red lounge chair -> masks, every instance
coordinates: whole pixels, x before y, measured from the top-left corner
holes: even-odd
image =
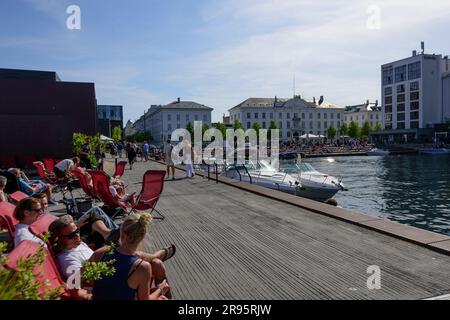
[[[29,226],[29,228],[30,232],[37,236],[42,235],[43,233],[47,232],[49,227],[51,223],[57,219],[56,217],[50,214],[43,214],[33,223]]]
[[[116,212],[112,216],[112,218],[116,216],[120,211],[125,211],[126,214],[129,214],[133,208],[129,204],[118,200],[113,197],[110,192],[109,188],[108,179],[106,173],[102,171],[95,171],[91,170],[93,171],[89,171],[93,181],[94,190],[95,194],[99,196],[104,205],[111,209],[116,209]]]
[[[33,163],[37,169],[38,173],[40,177],[41,178],[48,183],[52,184],[56,184],[58,181],[58,180],[55,175],[48,172],[45,168],[43,163],[39,161],[37,161]]]
[[[22,200],[26,198],[31,197],[25,193],[20,191],[17,191],[8,196],[12,202],[16,204]]]
[[[43,248],[45,254],[45,258],[43,264],[34,268],[34,273],[37,277],[37,279],[42,285],[39,290],[39,293],[43,295],[46,291],[61,288],[61,299],[68,300],[68,299],[75,300],[84,300],[89,298],[89,296],[82,296],[78,295],[80,291],[76,290],[67,290],[67,289],[57,268],[56,262],[53,257],[47,249]],[[25,260],[32,255],[35,254],[41,245],[39,243],[27,240],[23,240],[8,256],[8,260],[6,264],[6,267],[17,272],[17,262],[21,259]],[[44,281],[49,284],[45,286]]]
[[[86,194],[86,195],[94,200],[100,200],[99,198],[92,188],[88,185],[88,182],[86,176],[82,173],[78,167],[74,169],[73,168],[72,173],[76,179],[77,178],[82,189]]]
[[[48,172],[53,173],[54,173],[54,165],[57,163],[51,158],[44,158],[43,161],[45,167]]]
[[[14,205],[8,202],[4,201],[0,202],[0,225],[1,229],[6,229],[11,239],[14,239],[15,233],[15,225],[19,223],[19,221],[18,220],[14,218],[13,214],[15,209]]]
[[[153,217],[156,219],[164,219],[164,217],[159,211],[155,209],[157,203],[163,190],[164,179],[166,172],[159,170],[148,170],[143,177],[143,181],[141,191],[137,199],[138,199],[132,210],[141,211],[150,210],[151,212],[156,211],[161,217]]]
[[[115,170],[115,174],[114,172],[113,177],[118,178],[122,177],[123,173],[124,174],[126,163],[127,165],[127,161],[120,161],[117,165]]]

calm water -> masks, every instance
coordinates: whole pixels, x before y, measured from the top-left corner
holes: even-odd
[[[349,190],[339,192],[335,197],[341,207],[365,213],[436,232],[450,235],[450,156],[436,156],[400,155],[398,156],[372,157],[347,157],[304,159],[319,171],[342,179],[344,184]]]

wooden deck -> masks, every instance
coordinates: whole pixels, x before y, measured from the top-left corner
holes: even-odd
[[[199,177],[183,180],[184,172],[176,170],[180,179],[165,182],[163,194],[156,208],[167,217],[162,221],[153,221],[150,233],[145,242],[145,250],[154,250],[174,243],[177,247],[177,254],[166,263],[175,299],[277,299],[423,299],[450,293],[450,257],[417,245],[294,206]],[[131,191],[139,192],[143,173],[149,169],[166,169],[156,162],[137,162],[131,171],[127,169],[123,178]],[[381,290],[369,290],[365,284],[368,278],[367,267],[377,265],[381,270]]]

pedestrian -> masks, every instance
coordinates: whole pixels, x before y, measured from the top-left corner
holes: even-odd
[[[130,167],[130,170],[132,170],[133,163],[135,162],[136,158],[136,152],[134,148],[132,147],[130,143],[128,143],[126,147],[127,154]]]
[[[143,152],[146,163],[149,159],[149,146],[148,142],[145,142],[143,146]]]
[[[173,146],[171,145],[171,141],[172,140],[168,139],[164,147],[164,151],[165,161],[167,168],[167,175],[169,179],[170,177],[170,169],[169,171],[170,167],[172,171],[172,180],[175,180],[175,168],[174,163],[172,159],[172,154]]]
[[[193,167],[193,163],[195,158],[194,155],[194,150],[191,144],[189,142],[187,146],[183,151],[183,161],[185,164],[186,178],[194,178],[195,175]]]
[[[88,139],[86,143],[85,143],[81,146],[79,154],[80,162],[80,166],[85,168],[88,169],[92,169],[92,166],[91,161],[89,157],[91,152],[90,145],[90,140]]]

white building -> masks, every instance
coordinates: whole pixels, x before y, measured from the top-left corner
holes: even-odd
[[[327,136],[327,130],[331,125],[338,130],[343,122],[344,118],[344,109],[333,104],[324,101],[323,96],[317,102],[315,98],[310,102],[297,96],[291,99],[265,98],[250,98],[229,110],[231,123],[237,120],[241,122],[245,129],[250,129],[256,121],[259,123],[263,129],[269,129],[272,120],[280,131],[280,140],[285,141],[296,140],[302,135],[307,133]]]
[[[448,57],[442,57],[442,55],[419,53],[414,50],[412,56],[407,58],[386,64],[381,66],[381,78],[383,126],[387,131],[383,134],[390,134],[389,141],[404,139],[409,141],[419,139],[426,136],[431,136],[434,131],[440,124],[444,123],[446,118],[450,118],[450,81],[448,77],[449,67]]]
[[[161,144],[169,138],[175,129],[186,128],[188,123],[194,124],[194,121],[201,121],[211,127],[211,115],[213,108],[191,101],[181,101],[179,97],[178,100],[166,105],[152,105],[145,114],[140,119],[135,122],[134,127],[136,130],[141,132],[148,131],[152,134],[154,144]]]
[[[128,120],[124,128],[124,136],[128,136],[133,135],[136,131],[134,127],[134,123],[130,120]]]
[[[345,107],[344,121],[348,126],[353,121],[359,125],[361,128],[367,120],[373,129],[378,124],[376,123],[382,124],[382,114],[381,107],[378,103],[378,99],[375,103],[371,103],[367,99],[366,103],[357,105],[349,106]]]

